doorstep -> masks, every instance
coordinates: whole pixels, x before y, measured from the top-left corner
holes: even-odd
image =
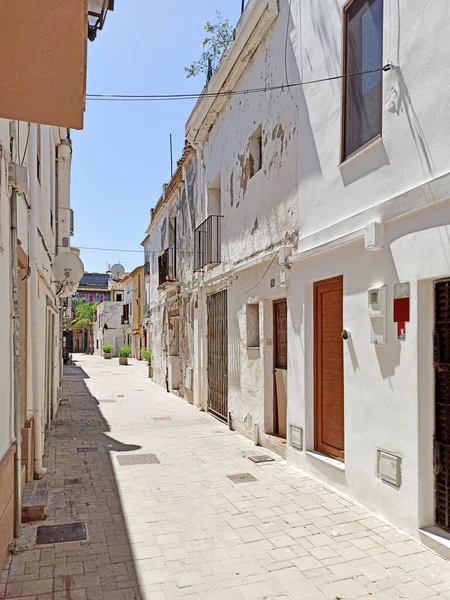
[[[419,533],[420,539],[424,545],[428,547],[445,558],[450,559],[450,533],[439,527],[439,526],[434,525],[419,529]]]
[[[286,454],[287,440],[279,436],[272,434],[265,434],[261,440],[261,446],[266,448],[274,452],[280,456],[285,459],[286,458]]]
[[[31,481],[25,484],[22,495],[22,522],[26,523],[31,522],[44,520],[47,515],[49,498],[49,483],[47,479],[43,478],[44,479]]]

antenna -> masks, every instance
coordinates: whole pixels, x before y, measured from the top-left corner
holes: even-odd
[[[123,275],[125,271],[124,266],[119,263],[118,263],[111,266],[110,270],[114,279],[119,280]]]
[[[170,134],[170,154],[171,172],[171,179],[173,176],[173,151],[172,138],[172,134]]]
[[[80,258],[75,253],[68,251],[58,254],[55,258],[52,265],[53,271],[57,285],[57,295],[60,297],[65,297],[72,296],[77,290],[84,272],[84,266]]]

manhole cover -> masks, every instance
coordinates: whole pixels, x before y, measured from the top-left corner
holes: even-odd
[[[257,481],[257,480],[254,476],[249,473],[244,473],[242,474],[238,474],[226,476],[234,483],[240,483]]]
[[[75,485],[83,483],[81,478],[74,478],[72,479],[64,479],[64,485]]]
[[[152,420],[157,421],[170,421],[173,420],[169,417],[153,417]]]
[[[39,545],[87,540],[87,536],[85,523],[77,523],[69,523],[60,525],[46,526],[39,526],[37,529],[37,535],[36,544]]]
[[[268,455],[253,455],[248,457],[250,461],[251,461],[257,464],[262,463],[273,462],[276,460]]]
[[[116,397],[120,398],[124,398],[126,396],[122,395],[119,395]]]
[[[155,454],[137,454],[135,455],[118,455],[117,458],[120,466],[144,465],[149,464],[160,464],[159,460]]]
[[[98,452],[98,448],[96,447],[80,447],[82,448],[77,448],[77,452],[80,453],[94,452]]]

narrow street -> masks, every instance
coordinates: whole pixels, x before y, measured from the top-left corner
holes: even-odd
[[[268,453],[209,416],[156,386],[146,376],[146,365],[134,361],[127,367],[118,365],[118,361],[79,355],[74,366],[65,368],[64,399],[49,437],[45,462],[51,487],[49,513],[45,525],[79,522],[86,523],[87,540],[36,545],[37,524],[24,526],[24,535],[7,561],[0,582],[0,598],[30,600],[162,600],[181,597],[187,600],[262,600],[364,598],[450,598],[450,564],[319,482],[295,470],[274,454],[274,462],[257,465],[248,456]],[[248,473],[251,481],[234,483],[228,476]]]

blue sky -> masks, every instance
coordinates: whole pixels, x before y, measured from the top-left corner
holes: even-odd
[[[73,151],[71,205],[75,212],[75,235],[72,239],[72,246],[81,246],[140,250],[149,220],[149,212],[160,197],[162,185],[170,180],[169,133],[173,135],[175,165],[184,144],[184,125],[194,104],[192,100],[182,101],[137,103],[101,102],[87,102],[84,131],[72,131]],[[147,94],[201,92],[205,77],[185,79],[184,68],[200,56],[204,34],[203,25],[208,20],[214,20],[216,8],[234,24],[240,16],[241,0],[168,0],[161,2],[146,0],[116,0],[114,12],[109,14],[103,31],[99,32],[96,41],[88,44],[87,93]],[[81,257],[87,271],[105,272],[106,263],[122,262],[128,271],[143,263],[143,254],[81,250]]]

